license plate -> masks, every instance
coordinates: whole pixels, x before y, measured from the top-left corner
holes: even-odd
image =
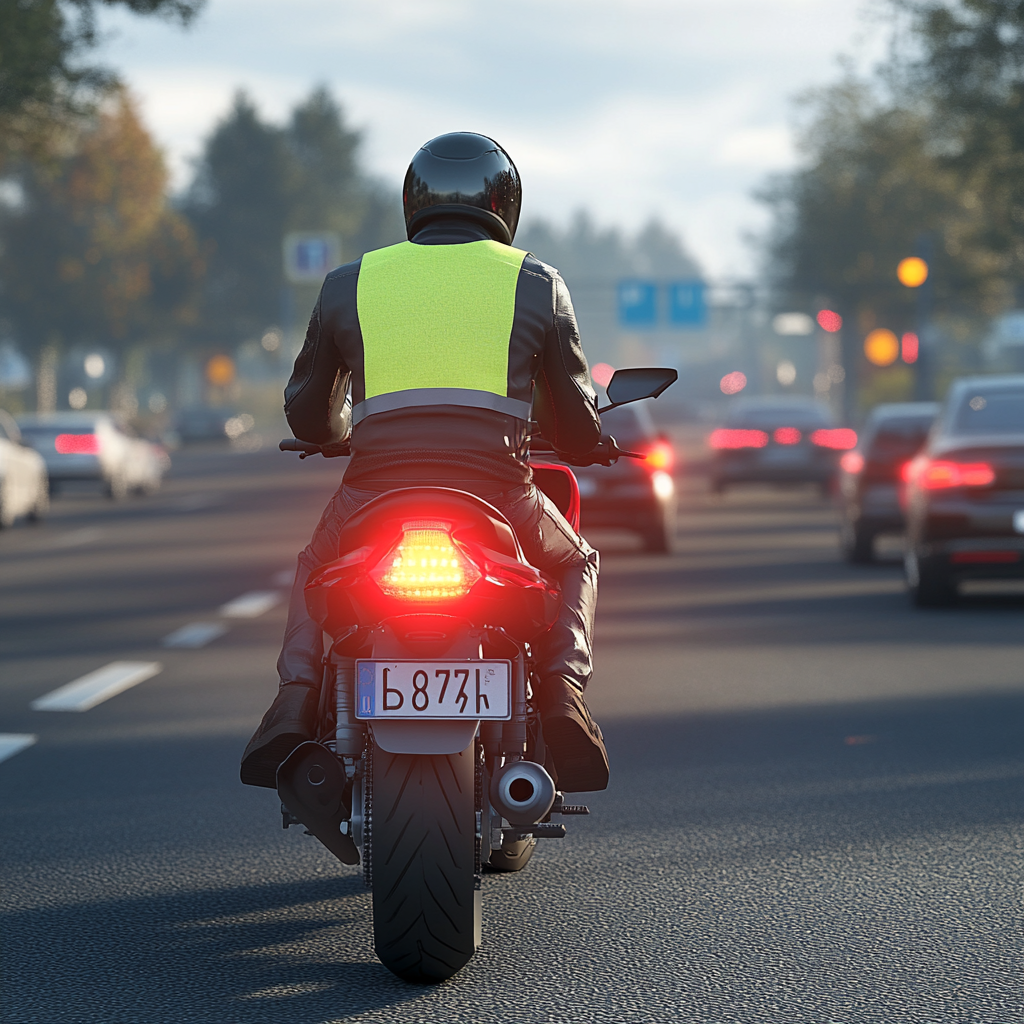
[[[506,720],[511,717],[510,683],[511,665],[510,661],[487,660],[444,662],[429,662],[414,660],[358,660],[357,665],[356,717],[360,719],[491,719]]]

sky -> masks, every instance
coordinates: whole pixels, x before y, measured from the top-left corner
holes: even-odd
[[[757,258],[745,238],[764,229],[767,214],[751,195],[768,174],[795,166],[792,97],[838,78],[840,54],[865,67],[884,56],[884,29],[862,0],[518,0],[516,4],[458,0],[210,0],[190,29],[116,10],[103,13],[101,59],[120,73],[140,100],[146,121],[169,158],[177,188],[187,183],[204,138],[229,108],[236,89],[245,88],[268,118],[279,121],[316,85],[327,84],[344,108],[349,124],[363,130],[363,159],[369,170],[397,187],[417,146],[445,131],[472,130],[494,137],[510,152],[524,180],[524,221],[538,216],[564,224],[575,210],[586,207],[599,223],[634,231],[654,215],[678,232],[713,281],[751,275]]]

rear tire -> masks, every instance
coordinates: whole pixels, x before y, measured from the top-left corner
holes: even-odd
[[[958,593],[956,584],[947,571],[928,565],[922,565],[915,555],[909,553],[906,560],[908,588],[912,602],[915,606],[924,608],[947,607],[958,602]]]
[[[841,542],[844,556],[847,561],[854,564],[865,564],[874,561],[874,534],[849,524],[844,523]]]
[[[450,755],[389,754],[373,744],[372,841],[373,917],[376,955],[389,970],[407,982],[432,984],[449,979],[474,956],[479,930],[479,892],[476,887],[475,784],[475,741],[463,753]]]

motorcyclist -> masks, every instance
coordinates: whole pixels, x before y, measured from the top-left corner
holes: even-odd
[[[340,528],[355,510],[384,491],[412,485],[453,487],[474,493],[496,507],[512,524],[529,562],[560,581],[564,599],[558,622],[535,643],[539,684],[536,700],[560,789],[573,792],[605,789],[609,766],[601,731],[589,714],[582,694],[592,675],[592,641],[599,557],[534,485],[528,459],[531,415],[555,450],[575,457],[589,452],[601,437],[596,399],[568,291],[557,271],[511,245],[520,214],[521,182],[515,165],[497,142],[475,133],[451,133],[431,140],[416,153],[405,177],[403,199],[408,241],[370,253],[331,272],[325,280],[284,396],[287,420],[297,439],[333,445],[350,436],[352,459],[307,548],[300,554],[279,665],[280,691],[242,756],[241,777],[246,784],[275,788],[277,767],[296,745],[314,736],[323,668],[322,630],[307,614],[303,589],[312,571],[337,558]]]

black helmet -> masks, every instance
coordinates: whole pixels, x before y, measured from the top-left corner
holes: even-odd
[[[415,155],[406,174],[403,189],[403,201],[408,238],[431,220],[444,216],[457,216],[474,220],[499,241],[510,245],[517,229],[521,203],[521,181],[516,167],[504,149],[490,138],[476,133],[458,132],[439,136],[426,143]]]

